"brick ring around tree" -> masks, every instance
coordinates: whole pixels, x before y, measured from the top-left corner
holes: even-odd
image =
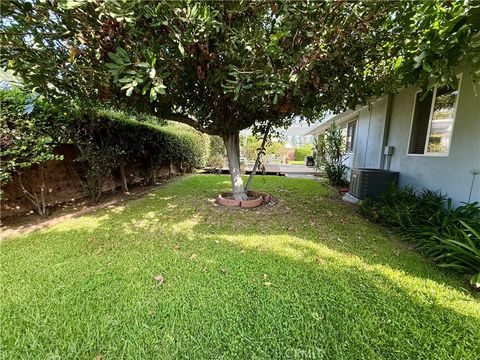
[[[231,207],[251,208],[255,208],[260,206],[264,204],[268,204],[271,200],[271,195],[267,193],[263,192],[247,191],[248,199],[244,200],[233,199],[232,192],[225,192],[219,195],[216,200],[217,204],[224,206]]]

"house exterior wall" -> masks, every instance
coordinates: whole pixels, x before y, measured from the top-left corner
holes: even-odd
[[[385,127],[385,122],[387,111],[388,98],[384,97],[371,105],[370,110],[367,107],[359,111],[357,126],[357,130],[354,160],[353,165],[354,168],[380,168],[383,151],[383,138]]]
[[[431,190],[438,190],[452,198],[456,207],[468,199],[473,176],[470,172],[474,169],[480,169],[480,94],[475,97],[475,90],[469,75],[464,73],[461,82],[457,108],[450,149],[448,156],[414,155],[408,154],[410,129],[414,107],[414,100],[418,89],[414,87],[406,88],[393,97],[391,116],[387,145],[395,147],[391,162],[390,170],[400,171],[399,181],[401,186],[412,185],[419,189],[427,188]],[[480,175],[476,176],[471,201],[480,201]]]
[[[432,190],[438,190],[452,198],[455,207],[468,200],[473,178],[471,172],[475,169],[480,170],[480,87],[477,86],[477,97],[469,73],[463,72],[461,81],[455,119],[449,152],[448,156],[420,155],[408,154],[410,132],[416,94],[419,89],[415,87],[409,87],[390,97],[386,96],[371,104],[370,108],[366,107],[338,115],[335,120],[341,127],[358,116],[357,131],[355,138],[354,153],[348,155],[348,159],[344,162],[347,166],[355,168],[386,168],[387,162],[383,154],[384,146],[394,146],[394,151],[390,163],[390,170],[399,171],[399,182],[401,186],[411,185],[420,190],[426,188]],[[480,201],[480,173],[475,179],[470,201]],[[321,125],[312,132],[317,136],[328,128],[329,122]],[[350,171],[347,171],[347,180],[350,176]]]

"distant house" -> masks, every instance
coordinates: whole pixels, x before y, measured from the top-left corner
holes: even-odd
[[[480,173],[474,177],[473,173],[480,172],[480,87],[473,84],[468,72],[458,73],[458,84],[455,88],[445,87],[436,87],[423,96],[419,88],[413,87],[404,88],[396,94],[382,97],[369,106],[335,115],[305,134],[317,136],[324,132],[334,121],[343,128],[347,153],[345,164],[350,168],[378,168],[394,170],[400,172],[399,183],[402,187],[409,184],[421,189],[439,190],[453,199],[455,205],[466,202],[480,201]]]
[[[281,136],[279,137],[273,137],[272,141],[277,141],[284,142],[290,145],[295,148],[313,144],[314,140],[314,135],[307,135],[306,132],[310,131],[313,127],[305,123],[300,122],[296,122],[286,129],[278,128],[273,130]],[[239,133],[243,136],[248,136],[252,135],[251,129],[244,129]]]
[[[292,125],[287,129],[283,131],[284,140],[289,143],[294,147],[300,147],[312,144],[314,140],[314,136],[305,134],[305,133],[312,128],[308,125],[301,123],[297,123]]]

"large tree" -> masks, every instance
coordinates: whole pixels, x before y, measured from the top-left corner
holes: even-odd
[[[246,196],[240,175],[239,152],[239,131],[250,126],[261,132],[273,126],[287,126],[295,115],[312,119],[326,111],[338,111],[364,103],[376,96],[393,90],[402,83],[421,81],[426,85],[431,80],[447,82],[453,79],[452,67],[462,60],[468,60],[478,70],[478,28],[474,20],[479,4],[396,1],[383,2],[309,1],[120,1],[80,0],[58,1],[28,1],[2,2],[2,65],[14,70],[29,86],[62,104],[75,101],[86,106],[93,102],[108,102],[187,124],[203,132],[222,136],[226,145],[234,197],[242,199]]]

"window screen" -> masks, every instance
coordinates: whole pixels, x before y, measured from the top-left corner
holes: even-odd
[[[415,106],[409,148],[409,154],[447,154],[449,150],[452,135],[456,109],[456,104],[458,96],[458,89],[449,86],[437,88],[427,93],[422,99],[421,92],[417,94]]]
[[[409,154],[424,154],[430,117],[431,108],[433,96],[433,91],[429,91],[422,100],[422,94],[418,92],[415,105],[413,121],[410,139]]]
[[[349,153],[353,153],[354,151],[354,145],[356,129],[356,120],[352,122],[348,123],[347,127],[346,144],[346,152]]]

